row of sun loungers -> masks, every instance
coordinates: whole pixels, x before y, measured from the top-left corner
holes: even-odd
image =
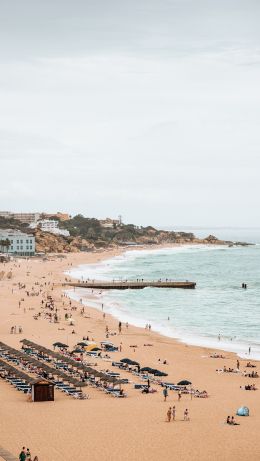
[[[67,362],[55,362],[48,358],[48,366],[41,362],[40,360],[44,360],[46,357],[41,356],[35,351],[28,354],[22,353],[13,349],[2,343],[2,351],[0,346],[0,353],[4,358],[5,360],[13,362],[15,365],[25,369],[33,363],[34,367],[30,367],[30,372],[36,372],[47,367],[48,372],[55,376],[55,375],[63,377],[59,381],[55,381],[49,377],[47,372],[44,377],[54,382],[56,388],[75,398],[83,399],[88,397],[76,388],[78,383],[82,386],[87,385],[100,389],[114,396],[124,397],[127,395],[119,389],[109,387],[105,384],[101,384],[101,381],[97,381],[90,375],[84,378],[84,382],[77,381],[76,378],[82,379],[80,372],[84,370],[70,370]],[[120,380],[116,379],[121,376],[112,372],[106,372],[100,373],[93,370],[100,378],[104,378],[108,381],[114,384],[124,384],[128,382],[128,380]],[[75,384],[75,388],[66,382],[71,379]],[[78,363],[71,360],[72,364],[78,367],[82,366]],[[21,355],[24,361],[28,360],[28,364],[24,365],[21,360]],[[51,368],[50,365],[55,366],[55,368]],[[11,353],[8,352],[10,348]]]
[[[0,373],[1,377],[14,386],[17,390],[22,391],[27,394],[31,393],[31,385],[30,383],[34,380],[29,375],[27,380],[25,379],[18,378],[15,376],[21,374],[16,368],[8,366],[6,369],[6,364],[2,360],[2,368],[0,368]],[[61,390],[66,393],[66,394],[78,399],[86,399],[87,397],[83,392],[78,390],[74,387],[72,387],[68,384],[67,384],[60,380],[59,381],[51,380],[57,389]],[[7,362],[11,362],[17,366],[21,368],[26,369],[26,367],[22,367],[18,359],[11,354],[8,354],[7,352],[0,349],[0,356],[4,358]],[[12,376],[10,377],[6,374],[6,370],[11,368]],[[36,371],[37,376],[41,376],[37,373]],[[30,372],[34,372],[31,369]],[[40,361],[39,364],[40,367]]]

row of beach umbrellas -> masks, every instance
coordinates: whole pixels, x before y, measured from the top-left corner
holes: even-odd
[[[55,358],[68,364],[76,368],[81,371],[85,372],[92,376],[97,377],[101,380],[113,383],[115,385],[124,383],[122,380],[111,377],[104,373],[98,371],[93,368],[83,364],[82,362],[78,362],[71,358],[67,357],[63,355],[46,348],[26,339],[19,341],[29,347],[45,354],[51,357]],[[83,384],[87,386],[87,383]]]
[[[140,372],[146,372],[155,376],[162,377],[168,376],[168,374],[162,371],[161,371],[147,366],[140,369]],[[125,363],[129,365],[135,366],[139,366],[141,365],[137,362],[131,359],[127,358],[124,358],[120,360],[121,363]],[[193,384],[188,380],[181,380],[181,381],[176,384],[180,386],[185,386]]]
[[[154,375],[154,376],[158,376],[162,377],[164,376],[168,376],[167,373],[161,371],[150,367],[144,367],[139,370],[142,372],[147,372]],[[135,366],[139,367],[140,365],[139,363],[135,361],[128,358],[123,358],[125,359],[121,359],[120,362],[125,363],[129,365]]]

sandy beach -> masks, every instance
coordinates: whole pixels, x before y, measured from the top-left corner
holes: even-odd
[[[162,386],[152,385],[158,392],[146,395],[133,388],[133,383],[123,385],[128,398],[117,399],[91,387],[85,388],[91,399],[77,402],[56,389],[54,402],[30,403],[23,393],[18,392],[4,380],[0,379],[0,395],[1,413],[0,426],[1,440],[0,445],[17,455],[23,445],[30,447],[32,453],[38,455],[40,461],[88,460],[97,461],[177,460],[224,461],[232,459],[257,461],[260,457],[260,443],[258,437],[260,426],[260,391],[245,391],[239,387],[254,381],[259,388],[258,380],[249,379],[234,373],[217,373],[216,369],[227,367],[236,368],[237,355],[227,352],[222,352],[226,359],[210,358],[211,349],[189,346],[145,329],[122,325],[122,334],[118,334],[118,321],[107,314],[105,320],[101,312],[90,307],[85,308],[85,316],[80,316],[80,304],[73,300],[72,305],[78,307],[73,313],[75,327],[69,326],[63,315],[69,311],[69,298],[60,297],[64,291],[65,271],[80,264],[94,263],[117,255],[119,251],[113,250],[104,252],[68,254],[63,259],[54,256],[45,261],[38,259],[21,259],[0,265],[6,273],[12,269],[13,277],[9,280],[5,277],[0,283],[0,340],[20,350],[20,340],[25,338],[52,349],[55,341],[67,342],[71,348],[86,335],[98,342],[105,340],[105,328],[117,333],[110,338],[116,346],[122,345],[122,351],[110,354],[113,361],[127,356],[146,366],[156,367],[168,374],[167,381],[176,383],[184,378],[190,380],[194,389],[207,390],[209,398],[192,398],[184,394],[179,402],[177,392],[170,392],[166,403],[163,398]],[[33,316],[40,311],[42,296],[26,296],[26,290],[36,289],[35,282],[43,286],[42,290],[53,297],[61,319],[59,323],[52,323],[42,317],[36,321]],[[238,418],[239,426],[228,426],[225,422],[227,415],[235,415],[237,409],[243,405],[250,408],[250,417]],[[167,408],[176,405],[176,421],[166,422]],[[91,358],[90,362],[97,362],[97,369],[112,368],[111,362]],[[140,383],[140,379],[123,370],[120,375],[136,383]],[[23,334],[10,334],[10,328],[15,325],[23,327]],[[185,408],[189,409],[191,421],[182,421]],[[240,369],[244,371],[247,360],[240,359]],[[18,282],[26,285],[25,289],[19,289]],[[161,362],[166,359],[167,365]],[[73,328],[77,334],[72,334]]]

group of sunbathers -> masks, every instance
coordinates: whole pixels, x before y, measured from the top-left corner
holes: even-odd
[[[256,386],[254,385],[256,384],[248,385],[250,384],[244,386],[240,386],[241,389],[248,390],[257,390]]]
[[[217,372],[232,373],[240,373],[240,370],[238,368],[236,369],[228,367],[230,368],[228,368],[224,365],[223,369],[216,369]],[[251,373],[243,372],[242,373],[245,377],[254,378],[258,378],[259,376],[257,371],[252,371]]]
[[[225,358],[222,354],[214,353],[209,356],[212,358],[223,358],[224,359]]]
[[[252,373],[245,373],[246,378],[247,377],[254,378],[258,378],[259,376],[257,372],[258,371],[252,371]]]
[[[219,369],[215,370],[219,372],[220,371],[227,373],[238,373],[239,370],[232,368],[228,367],[230,368],[228,368],[224,365],[223,369]]]
[[[230,417],[231,416],[228,416],[226,422],[227,424],[232,425],[238,425],[240,424],[236,422],[234,416]]]

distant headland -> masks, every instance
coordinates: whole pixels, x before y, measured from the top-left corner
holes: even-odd
[[[10,252],[11,245],[9,245],[6,230],[13,231],[18,231],[24,235],[29,234],[35,238],[35,253],[63,253],[92,251],[98,249],[113,248],[129,246],[151,246],[179,244],[195,244],[218,245],[239,246],[246,246],[251,244],[244,242],[236,242],[221,240],[213,235],[209,235],[204,238],[198,238],[191,232],[168,231],[149,226],[144,227],[133,224],[124,224],[120,215],[117,219],[108,218],[104,219],[89,218],[79,214],[73,217],[66,213],[16,213],[8,211],[0,212],[0,229],[5,237],[2,241],[0,252]]]

